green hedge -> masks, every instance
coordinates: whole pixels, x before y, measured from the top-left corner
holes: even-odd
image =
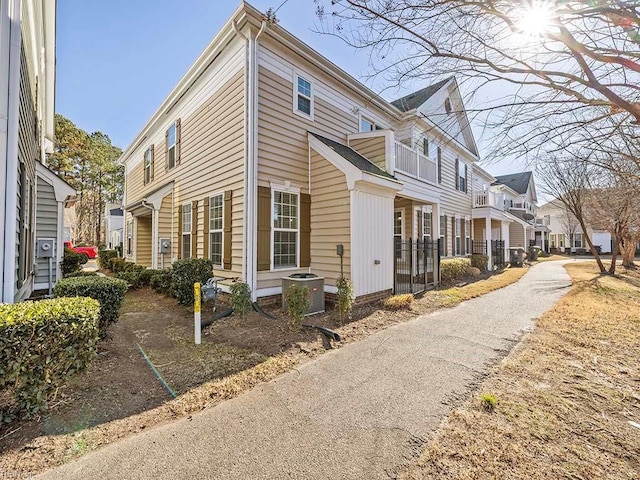
[[[61,280],[56,284],[54,291],[54,297],[89,297],[97,300],[100,304],[100,337],[103,338],[107,336],[107,329],[110,324],[116,322],[118,318],[118,313],[127,289],[127,283],[120,279],[105,277],[74,277]]]
[[[99,318],[100,310],[98,301],[88,298],[61,298],[32,302],[0,305],[0,393],[8,392],[14,399],[13,405],[0,411],[0,423],[9,421],[17,415],[31,416],[46,408],[48,398],[62,383],[75,373],[84,369],[95,355],[99,332]]]
[[[463,279],[467,274],[467,270],[471,265],[471,260],[468,258],[454,258],[452,259],[443,259],[440,264],[441,274],[441,280],[444,282],[450,282]]]
[[[213,275],[213,264],[211,260],[205,259],[186,259],[180,260],[173,263],[171,271],[171,291],[181,304],[187,305],[193,304],[194,299],[193,288],[194,283],[199,282],[203,284]]]
[[[98,263],[101,268],[109,268],[109,260],[113,259],[118,257],[118,252],[115,250],[106,250],[102,249],[104,250],[99,250],[98,257]]]
[[[482,272],[487,271],[488,269],[488,256],[479,254],[473,254],[471,257],[470,262],[471,260],[471,266],[477,268]]]
[[[65,247],[62,261],[61,268],[63,276],[67,276],[70,274],[77,272],[81,270],[82,266],[85,262],[85,256],[81,255],[70,249],[66,248]]]
[[[65,278],[82,277],[95,277],[99,276],[96,272],[90,271],[81,271],[83,270],[75,272],[69,274],[65,276]]]
[[[171,269],[165,269],[163,270],[152,270],[152,274],[149,283],[151,288],[158,292],[170,296],[174,296],[171,289],[172,275]]]
[[[136,289],[149,286],[152,278],[160,270],[149,269],[143,266],[134,264],[129,264],[133,266],[129,266],[113,275],[118,278],[122,279],[128,283],[132,288]]]

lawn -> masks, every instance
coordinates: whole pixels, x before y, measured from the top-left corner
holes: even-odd
[[[574,479],[640,479],[640,286],[640,279],[636,272],[621,270],[619,277],[599,276],[594,262],[566,265],[575,286],[554,308],[537,321],[536,328],[515,351],[496,367],[464,405],[454,410],[428,444],[422,455],[403,472],[400,478],[423,479],[533,478]]]

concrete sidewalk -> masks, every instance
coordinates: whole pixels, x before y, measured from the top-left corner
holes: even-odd
[[[138,434],[94,452],[37,478],[106,479],[378,479],[389,478],[411,458],[420,452],[420,448],[455,403],[487,369],[487,365],[499,359],[527,329],[567,291],[571,281],[561,262],[539,263],[516,284],[448,309],[389,328],[365,339],[328,353],[274,380],[200,414]]]

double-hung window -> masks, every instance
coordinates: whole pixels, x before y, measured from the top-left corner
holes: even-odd
[[[150,146],[145,152],[144,157],[144,185],[150,183],[153,177],[153,167],[154,169],[153,160],[153,150]]]
[[[295,107],[295,111],[310,117],[313,117],[313,87],[311,82],[302,76],[296,75],[295,82],[295,96],[294,101]]]
[[[464,162],[460,164],[459,173],[459,190],[466,193],[467,191],[467,166]]]
[[[223,193],[210,197],[209,202],[209,246],[210,257],[215,267],[222,268],[223,262],[223,211]]]
[[[185,259],[191,258],[192,226],[192,207],[191,203],[187,203],[182,206],[182,240],[181,238],[182,245],[182,258]]]
[[[583,242],[582,233],[576,233],[574,239],[574,244],[575,248],[583,248]]]
[[[471,246],[470,235],[471,227],[472,225],[471,220],[466,220],[465,218],[465,252],[468,254],[472,253],[471,252]]]
[[[440,218],[440,256],[447,256],[446,235],[447,223],[445,215],[441,215]]]
[[[430,212],[423,212],[423,239],[426,241],[430,241],[432,237],[432,213]]]
[[[377,130],[381,130],[383,127],[378,124],[374,121],[367,118],[361,115],[360,120],[360,132],[371,132]]]
[[[174,122],[167,131],[167,168],[170,169],[175,168],[178,156],[177,133],[177,124]]]
[[[455,255],[460,255],[461,253],[461,219],[460,217],[456,217],[454,221],[454,227],[455,233],[454,231],[455,243]]]
[[[442,183],[442,151],[441,147],[437,147],[437,179],[439,184]]]
[[[274,190],[272,199],[273,203],[273,268],[296,268],[298,264],[299,212],[299,195],[296,193]]]

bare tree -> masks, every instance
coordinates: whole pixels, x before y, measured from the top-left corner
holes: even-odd
[[[583,236],[598,266],[601,273],[606,273],[607,271],[590,237],[587,233],[587,225],[585,217],[588,199],[590,194],[592,169],[585,163],[579,160],[571,159],[560,159],[556,157],[551,157],[545,162],[545,166],[538,169],[537,174],[543,183],[541,191],[556,199],[574,216],[584,234]]]
[[[579,226],[579,225],[575,217],[567,208],[564,204],[561,203],[562,213],[559,220],[563,233],[569,240],[569,248],[571,252],[574,244],[575,235]]]
[[[462,82],[466,82],[478,101],[471,113],[484,114],[486,125],[494,128],[493,156],[518,153],[533,160],[543,152],[564,152],[568,147],[574,157],[589,158],[584,151],[593,151],[595,145],[601,146],[603,152],[615,153],[622,138],[637,143],[640,111],[640,0],[549,1],[481,0],[316,0],[318,15],[324,20],[323,31],[339,36],[353,46],[369,49],[372,55],[371,65],[376,74],[384,76],[386,81],[401,85],[415,78],[424,82],[455,74]],[[485,87],[496,82],[501,84],[504,95],[493,102],[480,99]],[[598,161],[605,161],[608,155],[601,155]]]

